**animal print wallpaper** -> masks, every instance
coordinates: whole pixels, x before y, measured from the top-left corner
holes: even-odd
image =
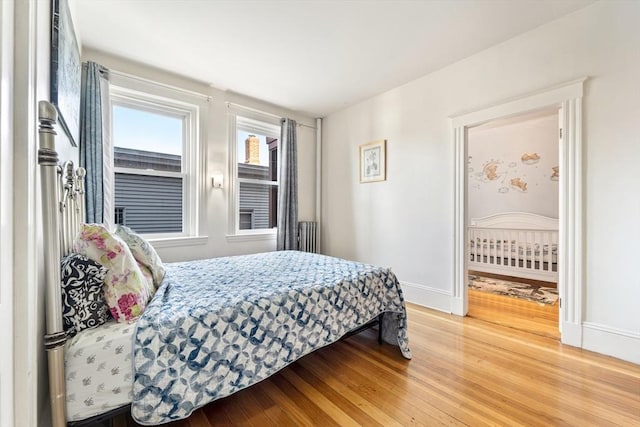
[[[503,212],[524,211],[552,217],[558,217],[558,180],[561,172],[558,163],[559,154],[558,121],[556,114],[495,126],[485,126],[470,129],[468,133],[468,186],[469,218],[475,218]]]

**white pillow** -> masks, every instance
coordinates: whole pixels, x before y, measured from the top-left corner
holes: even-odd
[[[136,260],[141,264],[149,268],[153,276],[153,281],[156,288],[160,286],[165,274],[165,269],[159,256],[151,244],[141,236],[126,226],[118,225],[114,233],[123,240],[128,246]]]

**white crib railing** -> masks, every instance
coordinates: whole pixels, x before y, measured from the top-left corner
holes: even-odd
[[[538,280],[557,282],[558,273],[557,264],[558,230],[521,229],[471,226],[469,230],[469,269],[477,271]]]

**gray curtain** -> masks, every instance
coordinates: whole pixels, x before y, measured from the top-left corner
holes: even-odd
[[[297,152],[296,121],[289,119],[283,119],[281,128],[280,153],[280,164],[278,198],[277,250],[298,250],[297,231],[298,203],[297,184]]]
[[[82,78],[80,114],[80,165],[85,168],[87,172],[85,182],[86,223],[103,223],[103,195],[103,104],[101,86],[101,79],[107,76],[108,70],[100,65],[93,62],[83,63],[82,72]]]

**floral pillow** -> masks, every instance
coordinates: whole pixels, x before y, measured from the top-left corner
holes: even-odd
[[[141,264],[149,268],[153,276],[153,281],[156,288],[160,286],[165,274],[165,269],[159,256],[151,244],[141,236],[126,226],[118,225],[116,228],[115,234],[123,240],[128,245],[136,260]]]
[[[126,243],[116,236],[112,234],[103,226],[99,224],[83,224],[74,245],[75,252],[79,253],[99,263],[108,269],[104,282],[104,289],[105,299],[112,315],[118,322],[131,321],[139,317],[143,312],[153,293],[153,284],[142,272]]]
[[[107,272],[106,268],[82,255],[73,253],[63,258],[61,265],[61,287],[64,329],[70,337],[85,329],[94,328],[106,322],[109,318],[109,308],[104,300],[103,282]]]
[[[146,281],[149,285],[151,289],[151,295],[152,297],[155,292],[156,288],[154,286],[154,282],[153,275],[150,269],[146,266],[142,264],[138,261],[136,261],[136,262],[142,273]]]

